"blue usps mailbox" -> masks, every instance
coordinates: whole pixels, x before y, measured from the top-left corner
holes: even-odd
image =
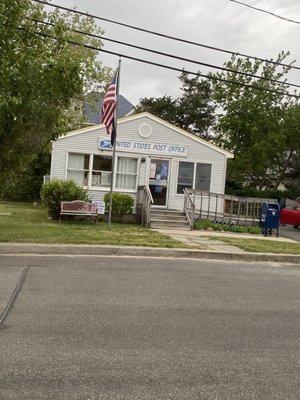
[[[272,228],[277,230],[277,236],[278,238],[279,230],[280,208],[280,206],[276,203],[269,203],[263,202],[261,205],[260,224],[261,230],[262,228],[262,232],[266,237],[269,233],[271,236],[272,232]]]

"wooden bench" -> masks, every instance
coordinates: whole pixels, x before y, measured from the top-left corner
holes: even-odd
[[[76,201],[65,202],[67,201],[61,202],[60,213],[60,220],[61,222],[62,216],[81,216],[86,217],[92,220],[94,219],[96,224],[97,222],[98,224],[98,212],[96,204],[94,204],[78,200],[74,200]]]

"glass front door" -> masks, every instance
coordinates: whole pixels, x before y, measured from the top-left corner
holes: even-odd
[[[149,183],[149,187],[153,197],[154,205],[159,206],[167,206],[168,179],[169,175],[169,160],[163,159],[156,159],[154,158],[150,160]]]

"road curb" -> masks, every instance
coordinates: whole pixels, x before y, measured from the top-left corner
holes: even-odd
[[[90,245],[47,244],[31,244],[9,243],[2,243],[0,246],[0,255],[68,255],[119,256],[154,257],[174,258],[203,259],[228,260],[259,262],[278,262],[300,264],[300,255],[286,254],[255,253],[245,252],[225,252],[204,250],[184,249],[162,248],[127,246]]]

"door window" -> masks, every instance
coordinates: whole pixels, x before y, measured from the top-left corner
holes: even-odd
[[[165,206],[167,203],[168,178],[169,174],[169,160],[159,159],[151,159],[149,175],[149,187],[153,197],[154,205],[160,205]]]

